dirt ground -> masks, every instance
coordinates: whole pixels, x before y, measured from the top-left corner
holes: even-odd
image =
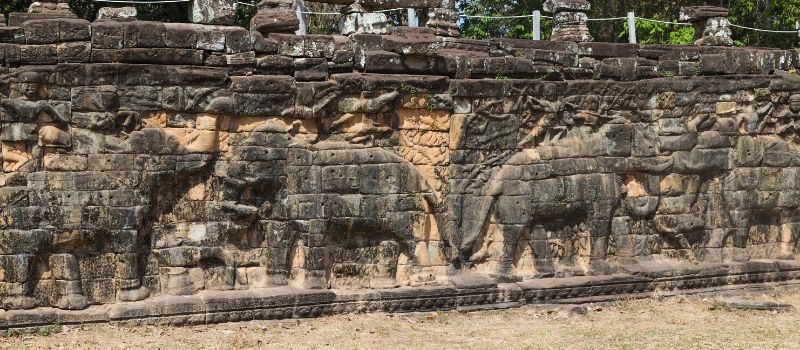
[[[348,315],[306,320],[252,322],[190,327],[114,327],[103,325],[64,327],[40,330],[37,334],[15,335],[0,338],[0,349],[217,349],[227,348],[292,349],[460,349],[688,349],[709,348],[732,349],[800,349],[800,293],[778,295],[748,295],[753,299],[778,301],[794,305],[795,310],[784,312],[762,311],[731,311],[712,309],[713,299],[675,297],[664,299],[657,298],[615,302],[574,309],[570,307],[555,310],[539,307],[466,313],[450,312],[390,315],[386,314]]]

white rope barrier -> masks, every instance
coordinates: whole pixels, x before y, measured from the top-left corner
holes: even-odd
[[[761,32],[773,33],[786,34],[798,34],[798,30],[789,31],[781,30],[768,30],[749,27],[732,24],[729,24],[729,26],[737,28],[756,31]]]
[[[628,18],[626,17],[614,17],[612,18],[589,18],[586,20],[591,21],[606,21],[621,20],[625,20]]]
[[[640,20],[650,22],[665,24],[672,25],[677,25],[690,26],[693,24],[681,22],[672,22],[659,20],[644,18],[640,17],[636,17],[637,20]]]
[[[468,18],[489,19],[503,19],[524,18],[529,18],[533,16],[531,15],[508,16],[490,16],[470,15],[459,15],[459,17]]]
[[[490,19],[505,19],[526,18],[530,18],[535,16],[533,15],[529,15],[507,16],[491,16],[471,15],[460,14],[457,16],[464,18]],[[554,17],[548,16],[539,16],[542,18],[551,19]]]
[[[323,15],[342,15],[342,13],[336,12],[322,12],[304,11],[299,11],[298,9],[297,13],[304,14]]]
[[[370,11],[372,12],[381,13],[394,12],[392,11],[408,10],[404,8],[393,8],[395,9],[380,10],[376,11]]]

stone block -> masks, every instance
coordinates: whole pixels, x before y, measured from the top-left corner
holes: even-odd
[[[123,7],[101,7],[98,11],[96,19],[99,21],[105,20],[124,21],[130,21],[135,20],[138,14],[136,8],[131,6],[127,6]]]
[[[209,24],[218,24],[230,25],[235,23],[237,14],[237,5],[235,0],[191,0],[189,7],[189,19],[192,23]]]
[[[91,22],[81,19],[58,19],[59,42],[86,41],[91,40]]]
[[[166,45],[164,36],[166,31],[165,25],[163,22],[141,21],[134,21],[130,22],[124,22],[124,48],[164,48]]]
[[[165,31],[164,35],[166,47],[173,48],[179,48],[192,49],[197,48],[200,34],[200,29],[194,25],[182,23],[165,23]]]
[[[231,54],[243,53],[244,52],[253,51],[253,38],[249,31],[248,31],[243,28],[236,28],[225,31],[225,49],[226,53]]]
[[[91,43],[85,42],[71,42],[58,44],[56,52],[57,52],[58,60],[59,63],[88,63],[91,59]]]
[[[255,16],[251,19],[250,28],[251,30],[259,32],[263,35],[266,36],[271,33],[293,33],[299,29],[299,20],[295,12],[290,9],[259,9]]]
[[[111,21],[98,21],[91,24],[91,38],[93,49],[121,49],[124,47],[125,37],[125,25],[123,22]]]
[[[22,27],[24,32],[26,44],[48,44],[57,43],[59,40],[59,25],[58,20],[34,20],[23,23]]]

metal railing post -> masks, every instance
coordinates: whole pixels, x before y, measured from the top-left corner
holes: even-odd
[[[537,10],[535,10],[532,15],[532,19],[533,23],[532,28],[532,36],[533,40],[537,40],[537,41],[541,40],[541,12]]]
[[[410,8],[408,10],[407,8],[408,20],[408,25],[411,27],[419,27],[419,18],[418,18],[416,9]]]
[[[628,12],[627,17],[629,33],[629,43],[634,44],[638,43],[637,42],[636,32],[636,28],[635,26],[636,22],[635,13],[631,11],[632,12]]]

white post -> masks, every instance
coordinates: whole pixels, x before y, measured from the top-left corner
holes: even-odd
[[[532,36],[533,40],[537,40],[537,41],[541,40],[541,12],[537,10],[535,10],[532,15],[532,19],[533,23],[532,28]]]
[[[407,8],[408,20],[408,25],[411,27],[419,27],[419,19],[417,15],[416,9],[410,8],[408,10]]]
[[[800,20],[797,20],[795,24],[796,24],[796,29],[798,32],[798,36],[800,36]]]
[[[293,0],[293,8],[296,12],[297,17],[299,21],[299,27],[295,34],[300,35],[307,35],[307,14],[301,12],[307,12],[307,8],[305,4],[304,0]]]
[[[635,13],[633,12],[628,12],[627,18],[628,22],[629,32],[629,43],[635,44],[637,43],[636,30],[635,23],[636,25],[635,17]]]

